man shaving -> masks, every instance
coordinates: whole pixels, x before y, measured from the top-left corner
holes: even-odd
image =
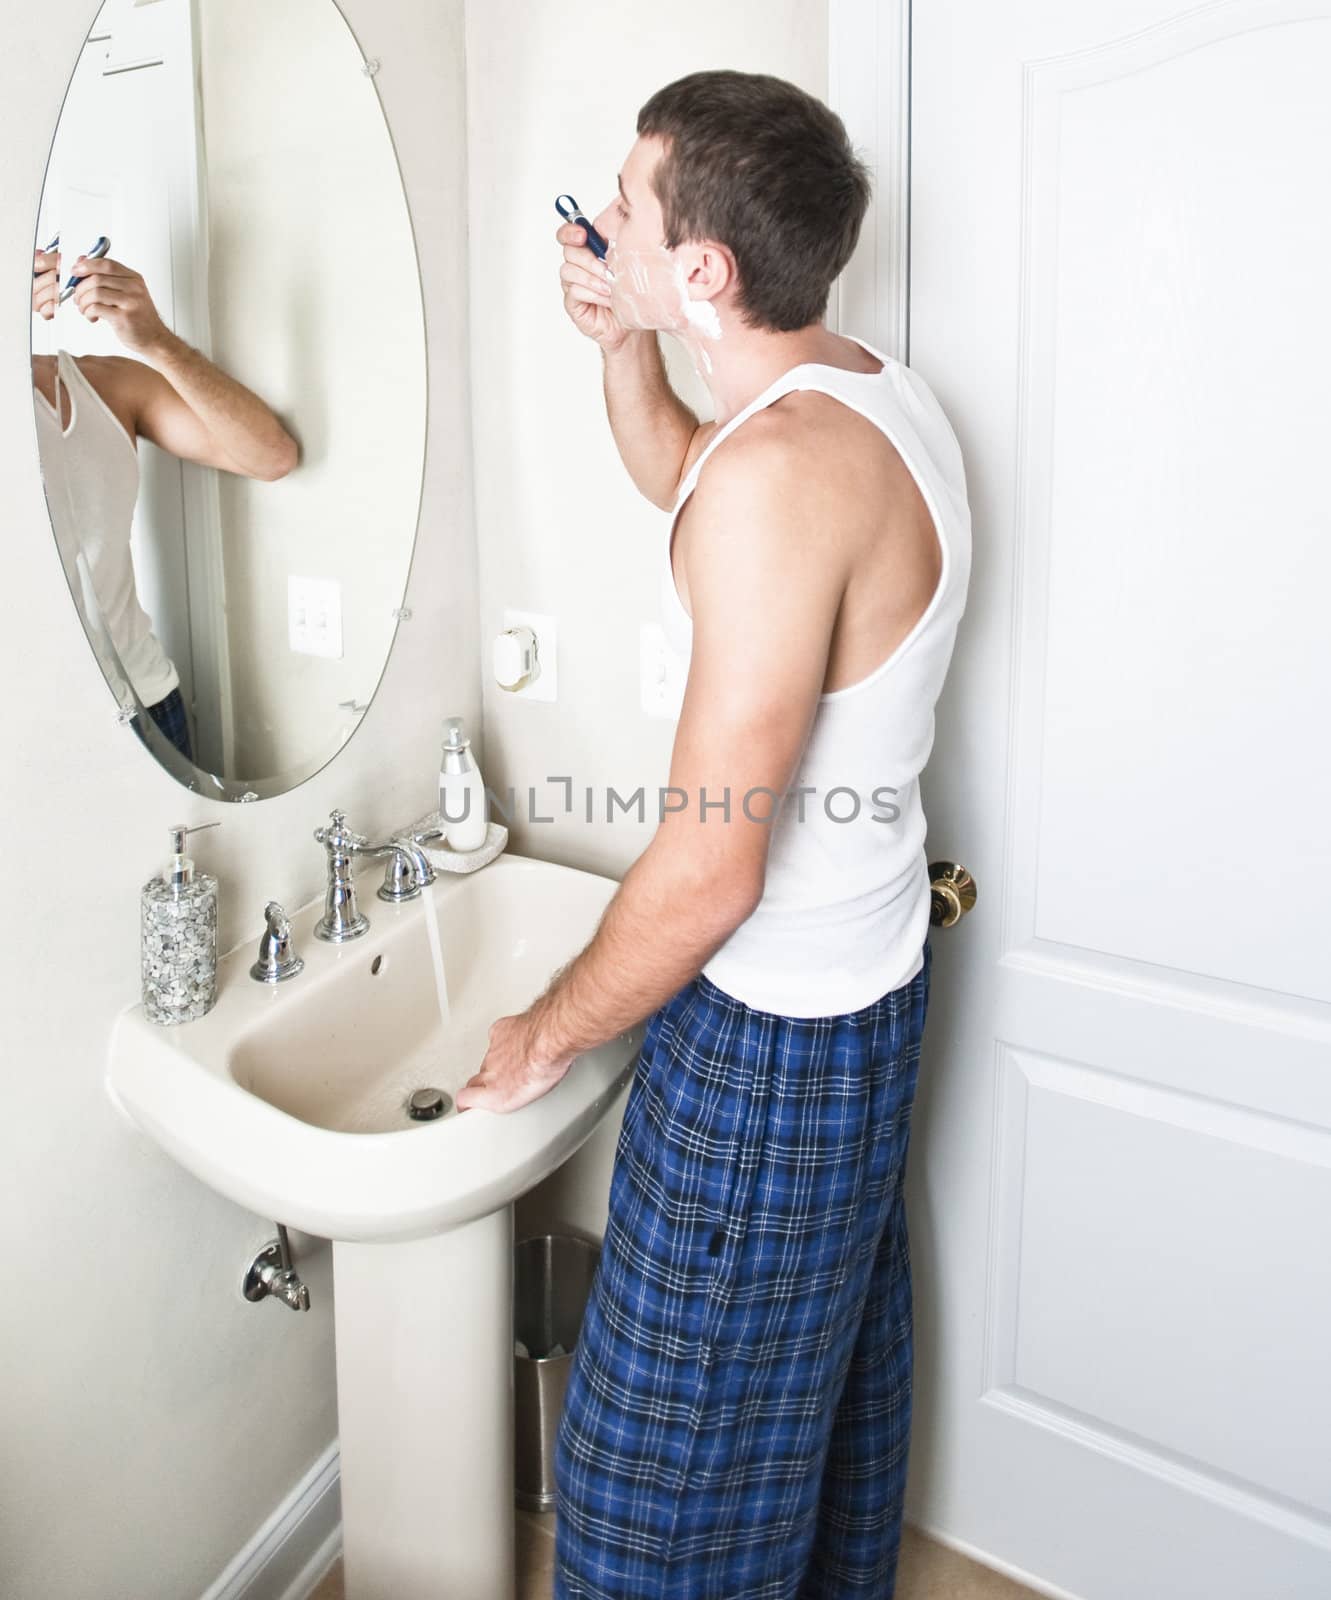
[[[615,198],[593,222],[610,246],[603,266],[578,224],[559,227],[565,309],[601,350],[607,415],[623,462],[642,494],[673,515],[659,555],[665,629],[690,662],[668,782],[688,803],[670,811],[608,906],[592,940],[522,1015],[498,1020],[482,1067],[456,1098],[459,1109],[514,1110],[554,1088],[581,1052],[648,1018],[617,1146],[605,1241],[580,1335],[557,1442],[556,1596],[601,1600],[889,1597],[895,1582],[910,1426],[911,1300],[903,1179],[930,973],[930,895],[918,783],[968,586],[971,536],[962,461],[953,431],[925,382],[901,363],[824,326],[830,287],[851,256],[869,199],[869,181],[836,115],[795,86],[764,75],[704,71],[666,86],[643,106]],[[667,385],[657,332],[682,340],[711,392],[716,420],[701,424]]]
[[[125,678],[154,724],[187,760],[194,756],[177,667],[165,652],[139,599],[131,549],[132,524],[139,492],[138,438],[184,460],[264,481],[281,479],[298,463],[299,446],[267,403],[165,327],[140,272],[116,259],[79,256],[69,275],[80,280],[68,303],[89,323],[105,322],[131,356],[74,355],[66,350],[31,357],[40,457],[52,524],[85,626],[109,684],[116,690]],[[32,311],[49,324],[60,312],[60,253],[38,249],[34,257]],[[137,715],[132,726],[145,739]]]

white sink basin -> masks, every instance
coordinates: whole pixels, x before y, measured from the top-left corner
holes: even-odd
[[[137,1006],[118,1017],[110,1048],[109,1087],[128,1115],[191,1173],[249,1210],[332,1240],[405,1241],[438,1233],[493,1212],[535,1185],[583,1144],[626,1079],[641,1043],[642,1026],[582,1055],[555,1089],[517,1112],[451,1111],[435,1122],[412,1122],[405,1109],[412,1090],[431,1085],[454,1097],[483,1060],[490,1023],[527,1007],[557,967],[584,946],[617,885],[609,878],[506,853],[471,875],[440,873],[434,889],[399,907],[376,898],[382,862],[356,877],[359,902],[372,921],[367,934],[340,946],[314,938],[321,900],[291,916],[295,947],[307,963],[302,974],[272,987],[249,978],[258,938],[219,961],[217,1004],[207,1016],[176,1028],[154,1025]],[[426,920],[437,916],[451,1020],[443,1026]]]
[[[396,907],[376,898],[383,863],[368,863],[355,882],[370,931],[339,947],[314,938],[322,900],[290,917],[304,972],[274,987],[249,978],[258,938],[220,961],[218,1002],[208,1016],[174,1028],[153,1025],[136,1006],[116,1019],[107,1079],[113,1098],[162,1148],[205,1183],[258,1215],[333,1240],[344,1581],[347,1600],[513,1600],[515,1586],[513,1440],[513,1201],[569,1157],[591,1134],[634,1068],[644,1024],[580,1056],[553,1091],[515,1112],[464,1111],[419,1124],[405,1114],[411,1092],[429,1085],[454,1097],[483,1059],[491,1022],[522,1010],[590,937],[617,884],[597,875],[505,853],[472,875],[445,874],[420,899]],[[437,917],[449,1003],[447,1025],[441,1015],[427,919]]]

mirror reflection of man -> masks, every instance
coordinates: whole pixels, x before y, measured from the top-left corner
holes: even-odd
[[[64,349],[31,358],[43,475],[58,543],[71,561],[77,554],[91,584],[95,606],[123,672],[156,725],[188,759],[193,759],[178,672],[155,635],[138,597],[130,549],[131,526],[139,489],[138,438],[144,438],[180,459],[268,482],[280,479],[298,463],[299,446],[270,408],[257,396],[165,327],[140,273],[116,259],[78,257],[68,272],[82,279],[69,301],[89,323],[105,322],[134,356],[74,355]],[[48,322],[56,316],[62,271],[60,252],[35,251],[32,310]],[[109,678],[119,678],[114,662],[102,661]]]
[[[599,350],[609,424],[624,464],[645,498],[669,514],[657,556],[664,625],[690,664],[668,775],[673,805],[613,896],[590,943],[524,1012],[495,1022],[481,1069],[455,1096],[457,1108],[511,1111],[552,1090],[584,1051],[647,1019],[615,1154],[604,1243],[580,1330],[556,1440],[555,1600],[658,1600],[670,1596],[891,1596],[898,1562],[911,1409],[911,1289],[902,1181],[929,989],[931,895],[919,785],[968,584],[971,532],[961,451],[944,412],[919,372],[824,324],[831,286],[851,256],[869,197],[868,178],[835,114],[796,86],[758,73],[700,72],[666,86],[643,106],[615,199],[593,220],[609,249],[600,263],[579,224],[557,229],[566,313]],[[701,423],[666,382],[657,332],[682,342],[711,393],[716,420]]]

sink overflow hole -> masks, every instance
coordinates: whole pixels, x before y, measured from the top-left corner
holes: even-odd
[[[372,975],[377,976],[381,970],[383,963],[383,959],[382,955],[376,955],[371,962],[370,970]]]

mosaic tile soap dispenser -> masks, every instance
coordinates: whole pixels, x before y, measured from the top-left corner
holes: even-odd
[[[217,879],[210,874],[196,871],[194,862],[185,853],[186,836],[201,829],[177,825],[170,829],[172,855],[166,866],[143,886],[141,897],[141,948],[142,996],[146,1017],[154,1022],[171,1026],[204,1016],[215,1004],[217,969]]]

